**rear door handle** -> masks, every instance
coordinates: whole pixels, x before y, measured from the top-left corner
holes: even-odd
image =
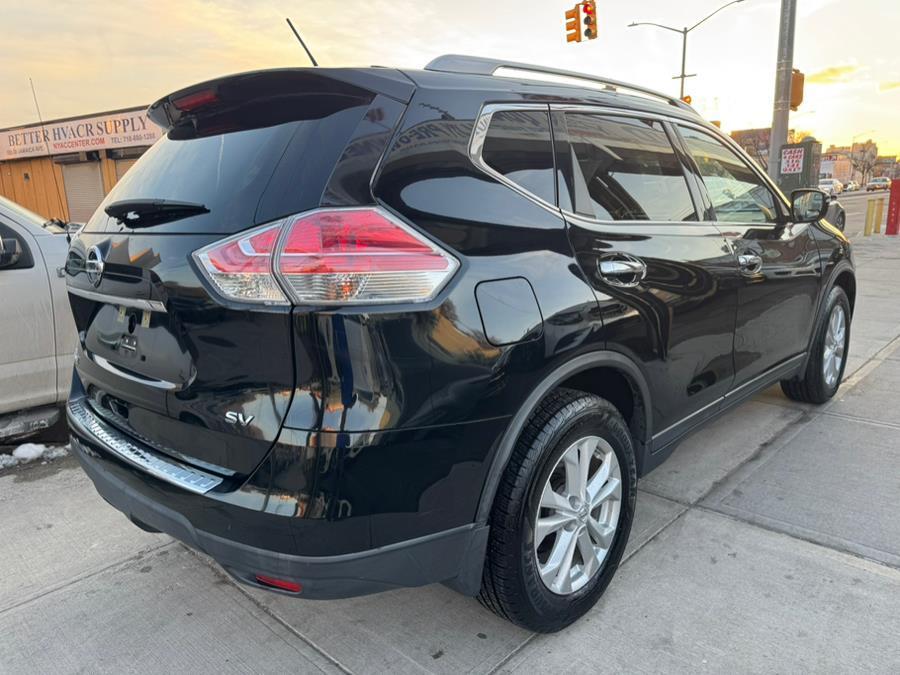
[[[741,271],[750,274],[755,274],[761,271],[763,262],[761,256],[750,254],[740,254],[738,257],[738,263]]]
[[[598,268],[601,278],[611,285],[621,287],[633,287],[639,285],[646,275],[646,264],[639,259],[621,254],[615,254],[599,261]]]

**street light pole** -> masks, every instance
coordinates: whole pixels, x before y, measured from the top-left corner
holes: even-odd
[[[681,73],[679,77],[680,81],[680,98],[683,99],[685,95],[685,79],[689,77],[686,73],[686,58],[687,42],[688,30],[685,26],[683,30],[683,43],[682,58]]]
[[[727,7],[745,1],[743,0],[733,0],[723,5],[690,27],[678,28],[657,23],[651,22],[633,22],[627,27],[646,26],[651,26],[667,30],[681,34],[683,46],[682,51],[681,73],[671,79],[680,79],[680,97],[683,99],[685,95],[685,79],[696,76],[696,74],[686,74],[686,60],[687,40],[688,34],[713,16]]]

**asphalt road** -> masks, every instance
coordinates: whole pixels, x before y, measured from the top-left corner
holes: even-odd
[[[867,193],[863,190],[850,193],[843,193],[837,198],[844,207],[847,216],[845,234],[852,239],[863,236],[868,200],[873,199],[883,199],[884,203],[881,233],[883,233],[887,215],[887,209],[889,197],[889,192],[875,192]]]
[[[686,439],[667,462],[640,481],[635,522],[623,564],[600,603],[578,623],[556,635],[534,635],[502,621],[476,603],[439,585],[339,601],[305,601],[238,586],[213,562],[164,536],[144,533],[103,502],[72,458],[0,472],[0,673],[244,673],[249,672],[470,673],[547,672],[734,673],[755,672],[900,673],[900,420],[896,403],[900,382],[900,307],[894,285],[900,266],[900,238],[878,236],[854,239],[859,280],[846,377],[836,399],[820,408],[789,401],[776,386]]]

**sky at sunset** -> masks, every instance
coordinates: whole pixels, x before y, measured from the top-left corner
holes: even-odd
[[[186,0],[145,2],[82,0],[76,3],[0,0],[3,34],[0,44],[0,128],[37,122],[28,79],[33,78],[44,120],[146,104],[185,85],[229,73],[269,67],[307,65],[306,58],[283,20],[290,15],[322,65],[386,65],[419,68],[441,53],[464,53],[537,63],[609,76],[678,94],[678,82],[670,78],[680,70],[681,36],[652,27],[627,28],[632,21],[650,21],[677,26],[691,25],[721,5],[724,0],[647,0],[643,2],[599,0],[600,38],[574,45],[565,43],[563,14],[576,0],[454,0],[450,1],[400,0],[275,2]],[[826,145],[875,138],[883,154],[900,154],[900,0],[799,0],[794,66],[807,73],[806,101],[791,118],[791,127],[811,131]],[[699,74],[686,85],[697,109],[708,119],[721,119],[725,130],[771,125],[779,0],[744,0],[717,15],[688,36],[688,72]]]

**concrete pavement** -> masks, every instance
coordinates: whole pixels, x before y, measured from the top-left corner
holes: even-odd
[[[900,269],[900,239],[857,239],[859,291],[845,383],[835,400],[822,408],[795,404],[773,388],[687,439],[666,464],[641,481],[636,520],[626,559],[604,598],[588,616],[561,634],[537,637],[500,620],[472,601],[439,585],[335,602],[302,601],[236,586],[215,565],[164,536],[144,534],[105,504],[72,459],[17,469],[0,475],[0,672],[464,672],[539,672],[554,668],[571,672],[797,672],[900,672],[900,426],[895,400],[900,383],[900,301],[894,289]]]

